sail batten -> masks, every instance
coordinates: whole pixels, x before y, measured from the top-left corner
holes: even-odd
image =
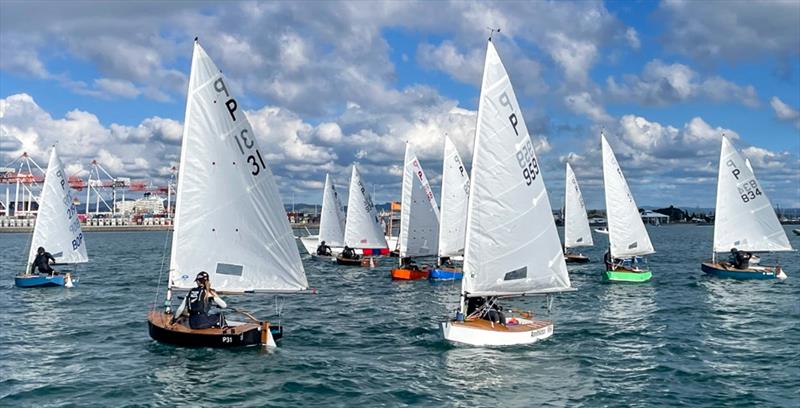
[[[564,248],[570,248],[582,246],[593,246],[593,240],[584,201],[575,175],[569,163],[566,164],[565,207]]]
[[[325,184],[323,194],[322,208],[320,220],[319,237],[320,242],[325,241],[327,245],[334,247],[344,247],[345,218],[339,196],[332,178],[330,174],[326,174]]]
[[[402,185],[401,216],[401,225],[399,239],[400,254],[401,258],[431,255],[437,254],[438,246],[439,222],[439,212],[434,195],[419,161],[411,146],[407,142],[404,160],[404,169]]]
[[[268,165],[265,152],[259,148],[256,136],[244,112],[231,94],[223,75],[199,44],[195,43],[192,61],[182,143],[170,268],[169,286],[175,288],[195,287],[194,278],[199,271],[207,271],[214,288],[223,292],[298,291],[307,289],[308,285],[303,267],[275,180]]]
[[[443,160],[439,239],[438,255],[442,257],[461,256],[464,250],[467,203],[469,195],[469,175],[455,146],[448,136],[445,136]]]
[[[345,231],[345,244],[350,247],[355,248],[371,248],[375,249],[388,247],[374,204],[365,185],[364,185],[357,167],[353,164],[350,184],[348,202]]]
[[[604,186],[611,256],[615,258],[623,258],[650,254],[655,252],[637,206],[628,185],[611,147],[603,134],[601,136],[603,163]]]
[[[38,247],[44,247],[47,252],[51,253],[58,263],[72,264],[89,262],[84,237],[82,233],[76,207],[74,206],[69,184],[60,159],[54,146],[51,151],[43,185],[41,195],[38,200],[39,206],[28,258],[28,267],[36,257]]]
[[[746,251],[791,251],[792,247],[763,188],[756,178],[750,164],[734,147],[727,137],[723,136],[721,143],[714,228],[714,252],[727,252],[734,248]]]
[[[570,288],[570,281],[562,254],[562,250],[540,168],[524,119],[506,71],[491,41],[488,41],[480,98],[467,212],[464,264],[463,292],[470,294],[522,294],[544,290],[555,291]]]

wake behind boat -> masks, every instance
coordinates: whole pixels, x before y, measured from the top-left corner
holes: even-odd
[[[190,317],[172,313],[172,290],[206,287],[206,293],[211,292],[210,283],[220,293],[242,293],[265,292],[281,293],[306,291],[308,286],[302,262],[273,176],[259,147],[251,125],[232,96],[221,72],[195,39],[183,133],[167,292],[164,310],[156,310],[155,304],[148,315],[148,332],[155,341],[186,347],[230,347],[255,345],[276,346],[275,340],[282,335],[282,328],[257,319],[245,312],[232,311],[243,315],[248,321],[227,320],[223,315],[208,315],[203,305],[209,305],[208,300],[196,310],[188,298]],[[192,323],[196,316],[214,317],[212,327],[201,327]]]
[[[756,178],[751,166],[742,157],[729,140],[722,136],[718,179],[712,260],[701,263],[701,270],[711,276],[739,279],[783,279],[787,277],[780,266],[757,266],[750,251],[774,252],[793,250],[786,234],[778,219],[764,190]],[[718,260],[717,252],[729,252],[732,257],[728,260]]]
[[[609,249],[606,253],[604,261],[605,269],[602,276],[605,282],[617,282],[638,283],[650,281],[652,275],[644,255],[651,254],[655,252],[629,187],[610,145],[601,132],[601,144],[603,160],[603,173],[609,236]]]
[[[496,301],[500,298],[551,293],[572,290],[548,197],[532,142],[508,76],[490,38],[488,42],[481,89],[472,164],[471,189],[468,202],[464,262],[460,307],[453,319],[441,323],[442,335],[447,341],[475,346],[500,346],[532,343],[552,336],[554,328],[552,322],[501,311]]]
[[[88,262],[85,242],[71,194],[69,184],[55,146],[53,146],[51,152],[40,199],[37,219],[31,240],[28,258],[24,272],[15,276],[15,286],[25,288],[58,286],[71,287],[79,280],[61,267],[75,268],[77,264]],[[50,265],[60,268],[60,273]]]

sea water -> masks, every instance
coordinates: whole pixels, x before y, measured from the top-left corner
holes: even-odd
[[[655,278],[646,284],[603,284],[601,262],[608,237],[595,233],[595,247],[584,250],[593,263],[568,267],[576,292],[558,295],[549,314],[542,298],[525,298],[504,304],[555,321],[555,336],[534,345],[504,348],[476,348],[444,343],[438,326],[457,306],[460,283],[392,282],[388,273],[396,259],[383,259],[377,268],[340,267],[303,256],[310,285],[318,290],[318,294],[275,297],[270,295],[226,296],[228,304],[277,322],[277,308],[286,333],[274,352],[255,347],[231,350],[178,348],[153,342],[147,334],[146,316],[159,291],[159,304],[163,298],[169,254],[169,232],[107,232],[85,233],[91,262],[81,267],[79,285],[74,288],[19,289],[13,286],[13,276],[23,269],[30,238],[29,234],[0,234],[0,406],[18,407],[65,406],[325,406],[495,406],[500,407],[565,406],[797,406],[800,399],[800,270],[798,253],[763,256],[762,264],[778,259],[790,277],[785,281],[738,281],[706,277],[700,270],[700,263],[709,257],[713,227],[679,225],[648,228],[657,252],[648,258]],[[794,248],[800,247],[800,240],[787,229]]]

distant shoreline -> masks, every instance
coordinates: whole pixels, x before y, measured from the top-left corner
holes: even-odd
[[[106,226],[92,226],[82,225],[80,229],[84,232],[124,232],[147,231],[172,231],[172,225],[128,225]],[[0,233],[30,233],[34,230],[32,226],[28,226],[24,227],[0,227]],[[319,224],[290,224],[293,230],[315,229],[319,228]]]

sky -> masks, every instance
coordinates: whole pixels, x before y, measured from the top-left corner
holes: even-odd
[[[415,148],[438,198],[444,134],[451,136],[469,167],[473,142],[488,27],[500,28],[493,41],[506,67],[532,136],[553,208],[563,206],[565,162],[572,164],[589,208],[604,208],[599,133],[605,131],[639,206],[714,207],[720,136],[725,133],[750,161],[774,206],[800,207],[800,1],[682,1],[472,2],[458,1],[320,2],[51,1],[0,1],[0,167],[27,152],[43,166],[50,146],[57,143],[68,173],[84,177],[92,160],[100,162],[113,176],[164,184],[171,167],[178,164],[192,43],[196,36],[231,84],[232,92],[248,115],[286,202],[320,203],[326,171],[345,192],[352,162],[357,162],[368,185],[374,186],[376,202],[399,200],[405,141]]]

